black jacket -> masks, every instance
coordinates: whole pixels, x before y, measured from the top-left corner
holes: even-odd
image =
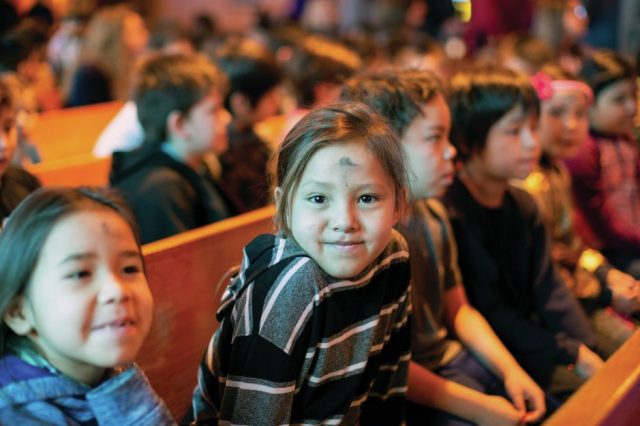
[[[114,152],[110,177],[110,185],[121,192],[132,209],[139,227],[142,243],[147,243],[205,225],[228,217],[236,211],[203,163],[201,174],[158,149],[141,148],[130,152]]]

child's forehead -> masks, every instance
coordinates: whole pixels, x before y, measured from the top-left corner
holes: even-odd
[[[542,105],[547,105],[549,104],[562,102],[563,103],[569,103],[573,105],[580,105],[589,103],[589,99],[587,95],[581,90],[577,89],[565,88],[567,89],[557,89],[553,91],[553,95],[548,101],[542,102]]]
[[[366,163],[372,161],[376,161],[366,144],[355,142],[349,142],[345,143],[337,143],[325,146],[317,150],[310,158],[306,167],[318,165],[324,165],[328,166],[332,165],[345,166],[353,166],[359,163]]]
[[[301,182],[323,178],[331,179],[340,176],[349,175],[353,177],[358,176],[362,177],[369,176],[376,179],[380,178],[384,178],[384,166],[378,157],[366,143],[347,143],[345,144],[337,143],[318,149],[309,159],[303,170],[299,180]]]

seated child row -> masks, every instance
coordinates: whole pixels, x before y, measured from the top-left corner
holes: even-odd
[[[197,424],[361,423],[366,424],[517,424],[542,420],[598,369],[615,348],[600,344],[604,338],[616,336],[618,346],[632,328],[607,306],[630,313],[637,308],[637,282],[612,267],[594,294],[574,293],[594,306],[586,315],[556,270],[546,226],[531,195],[510,185],[512,179],[524,179],[538,165],[538,95],[528,79],[504,69],[465,72],[451,81],[450,109],[438,81],[430,73],[409,71],[369,75],[352,79],[342,88],[344,103],[313,110],[292,129],[280,148],[276,168],[276,235],[259,236],[245,248],[241,271],[230,284],[218,314],[221,322],[203,356],[188,418]],[[174,422],[132,362],[149,328],[152,302],[145,279],[138,239],[128,212],[112,196],[101,191],[46,189],[31,194],[12,214],[0,236],[0,276],[5,277],[0,370],[1,417],[23,423],[43,418],[55,423],[95,421],[100,424],[170,424]],[[547,103],[569,95],[570,116],[593,97],[588,87],[560,77],[550,83],[551,93],[542,103],[543,121]],[[177,134],[194,134],[202,115],[219,113],[215,93],[189,114],[167,111],[169,129]],[[169,159],[192,146],[185,142],[160,149]],[[458,154],[462,164],[454,174],[453,159]],[[196,374],[196,366],[185,366],[185,374]],[[558,145],[556,133],[545,143]],[[138,111],[144,127],[145,111]]]

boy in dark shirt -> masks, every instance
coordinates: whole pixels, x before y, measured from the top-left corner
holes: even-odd
[[[365,102],[386,117],[397,132],[406,158],[410,189],[408,215],[397,227],[409,243],[412,283],[412,359],[409,370],[408,411],[408,424],[429,424],[444,425],[530,422],[539,420],[545,412],[544,393],[522,369],[496,336],[480,313],[468,304],[457,262],[457,249],[446,211],[436,197],[442,195],[454,176],[453,160],[457,152],[449,141],[451,119],[442,88],[433,74],[419,70],[368,75],[350,80],[343,89],[342,98]]]
[[[518,361],[540,386],[562,399],[568,396],[586,379],[593,375],[602,364],[600,357],[589,348],[595,347],[596,339],[585,316],[566,286],[551,266],[548,237],[534,200],[524,191],[509,185],[509,179],[525,179],[539,159],[540,150],[537,138],[538,99],[527,77],[500,68],[474,70],[456,75],[452,80],[450,105],[453,125],[451,139],[457,149],[462,164],[459,172],[444,198],[459,248],[459,263],[470,301],[487,319],[498,335]]]
[[[133,96],[145,137],[143,145],[132,152],[114,152],[110,180],[111,185],[121,191],[131,206],[140,228],[142,242],[147,243],[223,219],[234,213],[233,203],[216,180],[213,166],[217,161],[216,155],[226,151],[227,143],[225,130],[230,117],[222,104],[225,78],[219,70],[205,58],[197,55],[171,54],[157,54],[144,61],[139,70]]]

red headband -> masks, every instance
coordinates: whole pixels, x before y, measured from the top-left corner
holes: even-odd
[[[551,98],[556,90],[574,90],[583,93],[588,99],[589,103],[593,103],[593,91],[587,84],[576,80],[554,80],[548,75],[542,72],[539,72],[530,78],[531,82],[540,100],[545,101]]]

